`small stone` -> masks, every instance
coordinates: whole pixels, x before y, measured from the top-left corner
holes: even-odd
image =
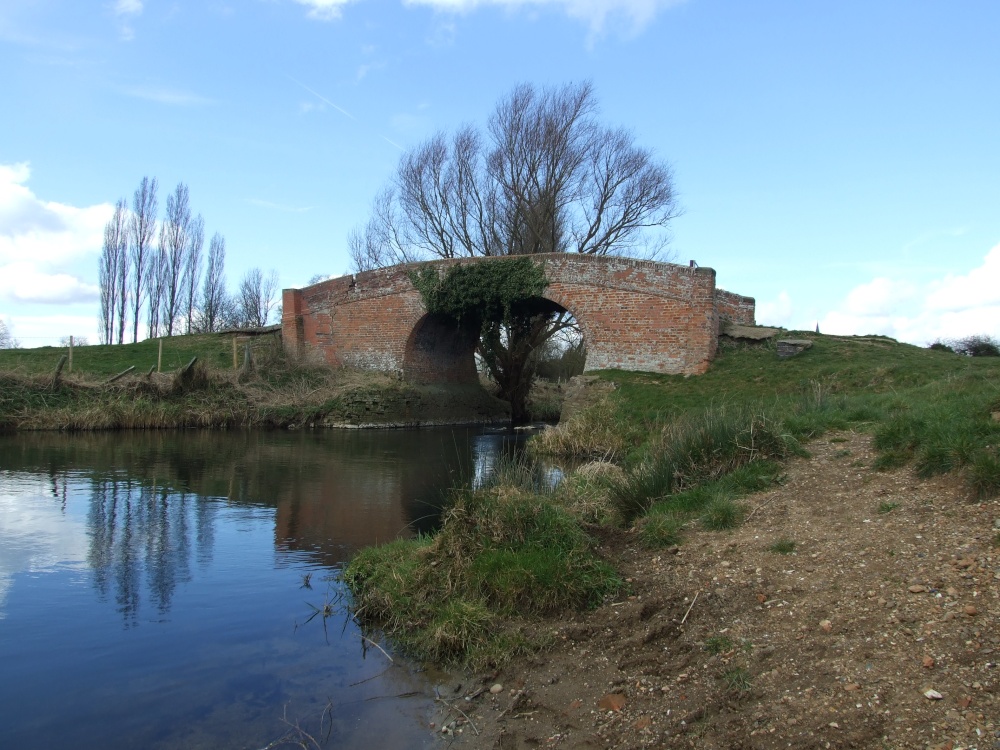
[[[933,657],[929,656],[924,656],[922,662],[922,666],[927,669],[933,668],[935,665],[935,661]]]
[[[829,722],[828,726],[835,729],[840,729],[839,723],[835,722]]]
[[[975,616],[977,613],[977,608],[973,605],[966,605],[964,609],[965,614],[969,616]]]
[[[928,587],[918,584],[909,586],[908,591],[911,593],[923,593],[928,591]]]
[[[943,695],[937,691],[933,689],[928,689],[922,694],[927,698],[933,700],[939,700],[943,698]]]
[[[960,709],[965,710],[971,705],[972,701],[971,697],[966,696],[966,697],[961,698],[957,701],[957,705]]]
[[[820,629],[827,633],[831,632],[833,626],[831,621],[827,619],[823,619],[819,624]]]
[[[844,691],[856,691],[860,689],[860,685],[856,683],[847,683],[844,687]]]
[[[489,692],[494,695],[501,693],[504,689],[502,684],[496,683],[490,687]]]

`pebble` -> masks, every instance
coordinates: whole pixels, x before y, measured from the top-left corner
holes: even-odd
[[[922,661],[922,666],[928,669],[933,668],[935,664],[934,658],[930,656],[925,656]]]
[[[503,684],[497,683],[490,687],[489,692],[494,695],[500,694],[503,690]]]
[[[827,619],[820,621],[819,625],[820,629],[827,633],[831,632],[832,628],[832,622]]]
[[[927,698],[933,700],[939,700],[943,698],[943,695],[937,691],[932,689],[928,689],[922,694]]]
[[[972,605],[967,605],[964,609],[966,615],[973,616],[977,615],[977,608]]]
[[[928,587],[921,585],[917,584],[909,586],[908,591],[911,593],[919,593],[928,592]]]

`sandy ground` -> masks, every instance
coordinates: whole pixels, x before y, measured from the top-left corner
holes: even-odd
[[[561,621],[531,625],[552,638],[554,646],[524,663],[443,689],[431,729],[444,744],[459,748],[952,748],[1000,749],[1000,500],[973,502],[954,476],[921,481],[909,469],[876,473],[868,434],[831,434],[810,446],[811,458],[790,461],[783,485],[746,499],[749,515],[742,527],[730,532],[689,531],[681,547],[658,551],[644,549],[633,534],[622,532],[601,538],[602,553],[627,576],[630,590],[617,601]],[[794,543],[794,550],[783,554],[770,548],[779,542]]]

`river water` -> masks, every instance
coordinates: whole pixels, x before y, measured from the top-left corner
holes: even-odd
[[[435,681],[445,678],[370,645],[347,615],[337,574],[352,554],[361,547],[435,528],[443,490],[455,484],[481,481],[500,454],[517,450],[517,437],[475,428],[401,431],[243,432],[152,432],[67,435],[35,434],[0,436],[0,748],[82,750],[293,747],[292,740],[336,749],[429,747]]]

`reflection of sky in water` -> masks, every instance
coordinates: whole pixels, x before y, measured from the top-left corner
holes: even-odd
[[[11,472],[0,472],[0,620],[6,616],[5,605],[15,576],[20,573],[36,573],[51,572],[60,568],[76,568],[86,566],[88,545],[84,519],[71,516],[65,508],[65,481],[61,484],[38,476]]]
[[[472,483],[473,487],[478,488],[483,486],[492,474],[496,466],[498,457],[498,450],[502,444],[505,436],[501,434],[491,434],[487,433],[474,437],[472,443],[473,471]]]
[[[371,726],[379,726],[383,746],[421,749],[430,743],[425,722],[434,698],[424,675],[411,673],[404,659],[391,662],[365,647],[355,623],[340,608],[332,621],[306,618],[326,601],[339,601],[338,570],[351,552],[372,543],[392,539],[433,509],[442,491],[457,481],[481,483],[496,467],[495,451],[511,454],[520,437],[501,433],[482,435],[461,430],[360,434],[177,434],[0,436],[0,577],[0,736],[4,747],[67,747],[90,750],[263,747],[289,729],[283,718],[335,725],[329,746],[347,750],[371,747]]]
[[[513,433],[505,432],[487,432],[474,437],[471,444],[472,450],[473,475],[471,484],[473,488],[483,487],[490,479],[495,471],[499,461],[513,457],[515,453],[514,448],[522,443],[531,433]],[[537,479],[542,484],[553,488],[563,478],[563,470],[557,466],[542,463],[536,466],[535,470],[539,472]]]

